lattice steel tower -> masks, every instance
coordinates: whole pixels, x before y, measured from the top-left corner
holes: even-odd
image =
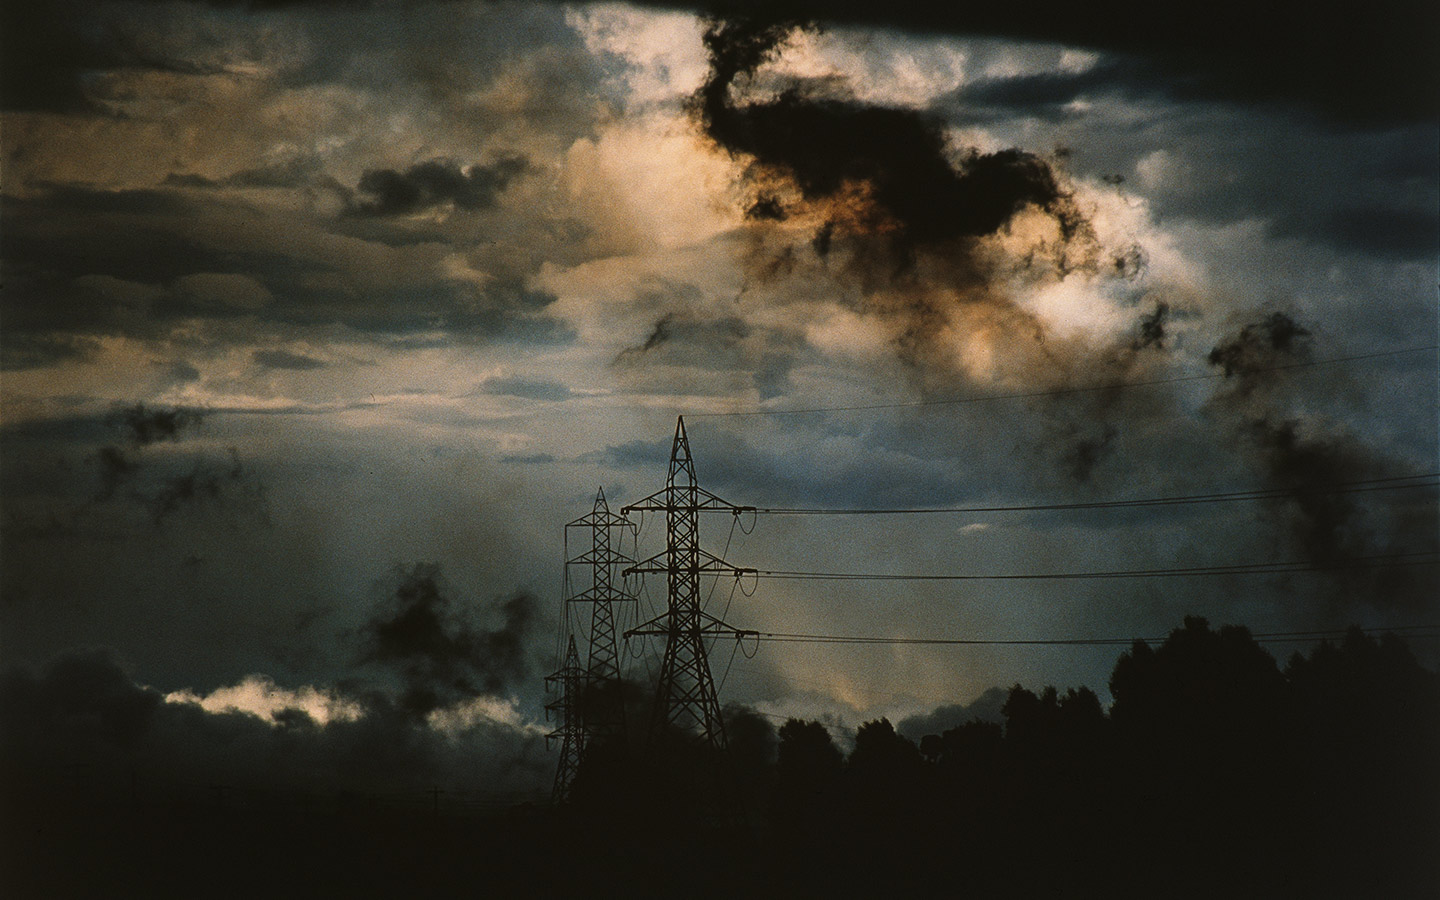
[[[592,607],[584,696],[581,712],[583,729],[587,739],[616,737],[623,734],[624,728],[615,604],[635,601],[634,597],[625,591],[619,572],[636,561],[617,548],[616,531],[622,541],[627,531],[633,535],[635,527],[625,516],[610,512],[602,487],[597,494],[592,512],[568,524],[567,529],[582,528],[590,530],[590,549],[567,561],[567,582],[570,567],[580,566],[589,570],[589,587],[568,597],[568,603],[590,603]]]
[[[583,753],[586,741],[580,707],[580,699],[584,690],[585,672],[580,663],[574,636],[570,635],[564,663],[559,670],[546,678],[547,685],[559,684],[560,698],[545,705],[548,711],[558,711],[560,715],[560,727],[546,735],[546,744],[557,739],[561,741],[561,754],[552,791],[552,801],[556,804],[566,802]]]
[[[648,740],[653,743],[672,730],[694,734],[706,745],[723,750],[727,743],[716,690],[707,655],[706,640],[721,636],[739,636],[743,633],[702,610],[700,580],[703,575],[733,574],[737,577],[756,570],[734,567],[700,548],[699,512],[727,511],[737,515],[755,508],[736,506],[699,487],[682,416],[678,419],[665,489],[622,509],[624,515],[634,511],[663,511],[666,515],[666,551],[629,568],[621,574],[653,573],[666,575],[668,607],[663,614],[625,634],[663,636],[665,644]]]

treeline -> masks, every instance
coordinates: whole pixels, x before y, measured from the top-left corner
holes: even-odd
[[[661,860],[691,823],[749,822],[757,842],[744,850],[757,882],[798,894],[938,889],[947,896],[975,893],[1006,896],[1256,896],[1433,897],[1440,886],[1440,677],[1420,665],[1402,640],[1351,631],[1340,645],[1325,643],[1281,666],[1242,627],[1211,628],[1204,619],[1190,618],[1156,649],[1139,642],[1118,660],[1108,685],[1114,702],[1107,712],[1092,689],[1010,689],[1001,723],[975,721],[911,742],[883,719],[861,725],[847,754],[821,723],[790,719],[775,732],[763,719],[736,710],[730,720],[731,750],[726,758],[693,758],[664,768],[627,751],[598,750],[585,762],[575,786],[572,814],[582,821],[604,821]]]
[[[104,897],[411,896],[739,898],[952,897],[1434,898],[1440,895],[1440,676],[1421,665],[1401,639],[1352,633],[1280,664],[1244,630],[1189,619],[1158,647],[1136,644],[1116,662],[1108,710],[1091,689],[1010,689],[999,722],[975,720],[912,741],[881,718],[840,740],[820,722],[790,720],[779,726],[745,708],[728,710],[729,752],[709,755],[678,734],[669,745],[646,746],[642,728],[630,728],[633,743],[596,744],[586,755],[566,806],[521,805],[489,815],[458,809],[428,784],[439,769],[415,766],[445,747],[478,773],[497,771],[506,746],[483,738],[462,742],[384,718],[287,730],[229,716],[200,720],[196,710],[159,702],[95,660],[72,661],[67,678],[11,680],[0,746],[42,752],[63,763],[65,746],[131,731],[157,715],[144,732],[189,736],[157,743],[208,757],[206,768],[189,769],[185,752],[165,756],[175,775],[220,793],[201,802],[164,803],[141,779],[122,802],[90,803],[88,789],[68,797],[31,783],[43,767],[6,765],[0,796],[0,897]],[[257,773],[281,763],[333,779],[374,771],[418,781],[406,805],[340,803],[348,795],[312,788],[335,803],[245,803],[221,781],[194,781],[198,772]],[[626,721],[646,722],[648,698],[628,696]]]

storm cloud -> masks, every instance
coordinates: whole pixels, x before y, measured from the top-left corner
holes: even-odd
[[[0,746],[6,790],[18,791],[17,778],[31,778],[29,789],[55,792],[84,801],[143,793],[147,800],[205,802],[218,784],[240,791],[291,791],[296,796],[338,791],[358,792],[426,788],[438,783],[456,787],[483,783],[492,788],[532,789],[543,783],[549,771],[538,734],[519,725],[480,716],[456,719],[451,732],[397,713],[381,695],[332,693],[353,712],[321,724],[296,704],[265,714],[237,709],[209,711],[187,692],[168,694],[137,683],[110,652],[75,651],[54,659],[38,671],[12,667],[0,674]],[[477,763],[490,770],[479,775]]]
[[[536,613],[535,598],[521,592],[501,603],[501,624],[493,629],[476,628],[464,611],[453,609],[437,565],[421,564],[397,573],[399,580],[394,596],[360,630],[364,648],[358,660],[397,672],[403,684],[400,705],[420,717],[474,694],[500,692],[529,673],[526,641]]]
[[[447,204],[461,210],[477,210],[493,206],[498,196],[510,182],[530,168],[524,157],[510,156],[497,160],[494,164],[461,166],[452,160],[435,159],[415,164],[403,172],[390,169],[376,169],[365,172],[358,183],[358,192],[364,196],[350,207],[352,214],[375,216],[401,216],[424,212]]]
[[[696,9],[719,16],[763,15],[773,20],[817,20],[838,24],[900,29],[919,34],[983,35],[1015,40],[1058,43],[1092,48],[1139,62],[1133,72],[1179,98],[1214,97],[1251,103],[1286,102],[1312,108],[1341,119],[1367,122],[1434,119],[1440,112],[1440,77],[1427,56],[1429,38],[1440,24],[1435,10],[1409,0],[1389,0],[1359,16],[1339,8],[1313,9],[1300,18],[1280,7],[1257,10],[1247,5],[1174,5],[1159,9],[1136,0],[1110,0],[1081,8],[1057,1],[1019,7],[939,5],[912,0],[884,4],[795,0],[761,4],[750,0],[703,0],[693,3],[660,1],[652,5]]]
[[[1427,498],[1403,495],[1387,505],[1371,506],[1364,495],[1345,492],[1345,487],[1360,487],[1413,474],[1358,435],[1305,411],[1305,398],[1286,379],[1287,370],[1310,361],[1313,343],[1312,332],[1284,312],[1272,312],[1241,327],[1211,350],[1206,360],[1226,376],[1206,409],[1239,444],[1241,462],[1254,468],[1265,487],[1284,491],[1284,495],[1268,504],[1292,551],[1316,566],[1335,569],[1336,597],[1347,603],[1419,605],[1427,589],[1424,571],[1405,570],[1403,556],[1436,552],[1436,535],[1418,526],[1416,500],[1423,505]],[[1369,565],[1385,565],[1387,557],[1403,566],[1397,570],[1370,571]]]
[[[738,19],[713,23],[705,36],[712,72],[694,99],[706,133],[728,152],[754,157],[754,177],[763,185],[767,178],[778,176],[798,191],[801,201],[821,208],[826,219],[823,245],[828,246],[839,233],[891,234],[901,249],[995,233],[1026,207],[1035,206],[1056,217],[1066,239],[1085,227],[1061,190],[1048,164],[1037,156],[1013,148],[988,154],[967,148],[952,165],[938,121],[908,110],[807,95],[805,84],[789,85],[774,100],[742,100],[733,95],[739,81],[749,78],[802,25],[787,21]],[[762,194],[750,208],[751,218],[783,219],[785,215],[777,198]]]

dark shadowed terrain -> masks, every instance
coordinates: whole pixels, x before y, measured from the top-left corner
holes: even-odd
[[[1440,676],[1418,665],[1403,640],[1352,633],[1338,645],[1325,643],[1280,664],[1242,629],[1191,618],[1158,647],[1138,644],[1117,660],[1109,686],[1115,701],[1107,712],[1089,688],[1010,689],[999,723],[977,719],[912,742],[883,719],[867,723],[842,744],[821,723],[790,719],[779,728],[741,707],[729,711],[730,751],[721,758],[672,747],[659,755],[623,746],[599,747],[586,756],[569,805],[554,807],[502,795],[429,789],[249,788],[237,782],[181,785],[167,772],[120,766],[101,752],[69,767],[35,751],[33,724],[23,718],[43,684],[11,675],[4,685],[5,894],[14,897],[525,895],[597,892],[603,896],[855,896],[931,892],[1011,897],[1090,896],[1212,896],[1427,897],[1439,883],[1433,851],[1440,834]],[[114,697],[115,710],[93,702],[84,722],[94,742],[125,739],[124,697]]]

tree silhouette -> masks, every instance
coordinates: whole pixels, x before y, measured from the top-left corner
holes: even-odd
[[[706,871],[705,895],[886,896],[918,893],[1013,897],[1163,894],[1167,897],[1268,896],[1417,898],[1440,896],[1440,764],[1440,675],[1422,666],[1402,640],[1351,631],[1339,644],[1323,643],[1279,666],[1246,630],[1189,618],[1156,647],[1138,643],[1116,660],[1110,710],[1089,688],[1010,688],[999,724],[974,720],[912,743],[883,718],[860,725],[849,754],[822,723],[790,719],[775,733],[761,715],[728,708],[729,758],[674,738],[668,758],[638,737],[596,739],[581,762],[568,807],[514,812],[480,825],[448,825],[427,806],[421,819],[379,808],[360,791],[353,804],[327,800],[325,818],[237,818],[254,793],[194,808],[73,806],[35,777],[59,765],[67,782],[87,776],[81,800],[122,760],[153,754],[188,764],[197,749],[244,738],[245,756],[337,760],[318,752],[338,737],[376,727],[376,722],[322,726],[297,719],[266,725],[165,703],[99,658],[81,658],[41,676],[0,675],[0,836],[21,866],[0,867],[0,892],[6,896],[67,895],[83,891],[39,891],[66,870],[58,846],[138,873],[180,859],[191,882],[209,872],[242,868],[255,857],[318,860],[350,875],[352,894],[484,884],[498,892],[560,894],[600,885],[643,896],[672,896]],[[747,813],[743,826],[719,810],[714,784],[732,784]],[[627,716],[642,716],[651,699],[639,686],[623,685]],[[397,708],[388,719],[417,740],[414,718]],[[183,824],[194,820],[231,837],[225,841]],[[420,882],[401,860],[425,861]],[[234,784],[208,773],[204,786]]]
[[[1294,807],[1295,818],[1306,825],[1309,853],[1327,859],[1365,859],[1365,868],[1330,873],[1330,887],[1400,896],[1419,885],[1436,885],[1434,866],[1423,863],[1440,847],[1440,685],[1440,676],[1421,667],[1403,642],[1389,634],[1376,641],[1353,627],[1339,646],[1324,642],[1308,658],[1295,653],[1284,670],[1291,689],[1290,727],[1293,734],[1292,764],[1299,783],[1324,789],[1296,792]]]

